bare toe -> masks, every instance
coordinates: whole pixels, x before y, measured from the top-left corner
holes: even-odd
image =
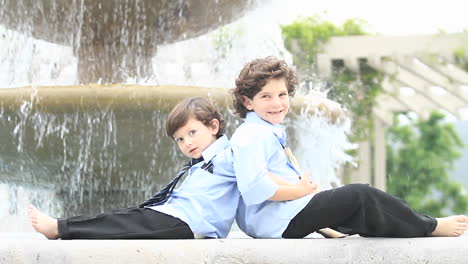
[[[58,225],[57,220],[41,212],[36,208],[34,206],[30,205],[28,208],[28,213],[31,223],[31,224],[36,231],[42,234],[49,239],[57,239],[58,237]]]
[[[432,234],[431,233],[432,236],[455,237],[463,235],[466,230],[467,230],[468,226],[467,221],[468,223],[468,217],[463,215],[454,215],[456,216],[452,216],[441,218],[437,218],[437,224],[436,228]]]

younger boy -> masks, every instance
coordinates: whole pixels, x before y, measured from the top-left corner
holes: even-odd
[[[169,136],[174,139],[182,153],[193,159],[185,167],[190,167],[187,177],[181,186],[170,194],[177,181],[168,190],[168,195],[159,193],[139,207],[120,209],[93,217],[85,216],[79,216],[61,219],[55,219],[38,211],[35,207],[30,206],[29,213],[31,222],[36,231],[51,239],[187,239],[196,237],[225,238],[228,234],[234,219],[239,199],[235,176],[233,174],[231,152],[227,138],[224,134],[224,125],[220,113],[204,98],[189,98],[177,104],[168,116],[166,131]]]
[[[339,231],[366,236],[405,237],[436,236],[461,236],[467,228],[468,217],[463,215],[435,218],[415,213],[400,199],[365,184],[352,184],[326,191],[318,191],[315,185],[307,180],[307,175],[300,175],[298,168],[289,162],[284,150],[286,135],[284,128],[281,124],[289,111],[290,99],[294,94],[298,82],[294,70],[283,61],[272,57],[255,60],[245,65],[236,81],[236,87],[233,92],[235,110],[245,121],[234,133],[231,140],[231,145],[233,152],[233,165],[242,198],[238,210],[236,218],[239,227],[250,236],[260,238],[302,238],[320,229],[328,226]]]

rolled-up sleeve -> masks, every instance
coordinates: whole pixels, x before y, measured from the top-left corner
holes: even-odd
[[[267,176],[267,165],[269,158],[273,154],[271,144],[277,144],[276,141],[272,141],[270,136],[258,132],[256,133],[247,135],[247,133],[238,133],[237,137],[232,141],[233,161],[234,170],[237,180],[237,185],[246,205],[259,204],[267,200],[274,195],[278,188],[278,185]]]

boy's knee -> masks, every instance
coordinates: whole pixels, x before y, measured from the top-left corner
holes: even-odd
[[[370,188],[369,184],[361,184],[358,183],[354,184],[349,184],[344,187],[353,192],[362,193],[368,192]]]
[[[365,199],[366,196],[372,191],[370,186],[367,184],[349,184],[343,187],[349,195],[349,199],[356,201]]]

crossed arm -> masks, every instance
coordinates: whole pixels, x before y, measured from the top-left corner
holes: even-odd
[[[266,175],[275,182],[278,186],[278,188],[274,195],[267,200],[274,201],[281,201],[294,200],[300,198],[309,194],[314,193],[319,191],[317,183],[308,180],[310,174],[306,173],[302,175],[300,181],[294,184],[287,181],[277,175],[270,173]]]

